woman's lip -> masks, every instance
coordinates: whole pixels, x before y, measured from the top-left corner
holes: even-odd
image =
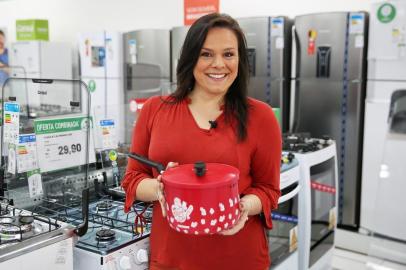
[[[223,74],[219,74],[209,73],[211,74],[206,74],[210,79],[217,80],[221,80],[227,77],[228,74],[222,73]],[[219,77],[216,77],[217,76]],[[221,76],[223,77],[220,77]]]

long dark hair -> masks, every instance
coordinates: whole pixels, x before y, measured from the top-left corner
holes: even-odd
[[[185,39],[181,52],[177,67],[177,89],[171,96],[178,102],[186,98],[195,85],[195,79],[193,75],[193,71],[199,57],[201,49],[204,43],[210,29],[217,27],[229,29],[235,33],[238,41],[238,52],[239,56],[238,75],[228,90],[225,96],[225,108],[224,112],[226,121],[230,123],[233,118],[237,120],[237,129],[236,131],[239,141],[243,141],[247,135],[247,125],[248,113],[247,94],[249,71],[248,59],[246,49],[246,42],[244,34],[236,20],[226,14],[212,13],[199,18],[190,28]]]

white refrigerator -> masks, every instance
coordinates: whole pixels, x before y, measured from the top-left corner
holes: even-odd
[[[406,178],[406,132],[394,126],[405,127],[406,104],[401,105],[406,102],[399,93],[406,90],[406,1],[400,0],[373,3],[371,10],[368,58],[368,72],[367,91],[365,108],[362,184],[360,228],[377,237],[370,244],[370,253],[375,256],[388,257],[396,261],[406,263],[406,211],[404,207],[406,203]],[[392,240],[397,243],[393,245],[388,244]],[[397,123],[393,122],[395,115]]]
[[[86,83],[91,93],[91,108],[92,114],[95,120],[96,128],[95,140],[96,148],[101,149],[109,149],[116,148],[118,144],[124,142],[124,135],[123,126],[124,120],[123,107],[124,103],[123,80],[123,67],[122,34],[118,32],[99,31],[101,32],[83,33],[79,34],[80,72],[82,81]]]

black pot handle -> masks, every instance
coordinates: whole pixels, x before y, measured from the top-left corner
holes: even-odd
[[[199,161],[194,164],[194,170],[196,175],[200,177],[204,176],[206,172],[206,164],[203,162]]]
[[[128,153],[127,156],[144,164],[152,167],[156,169],[161,174],[165,169],[164,165],[163,165],[160,163],[150,160],[147,158],[139,155],[135,153]]]

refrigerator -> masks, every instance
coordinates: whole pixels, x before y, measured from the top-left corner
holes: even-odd
[[[124,102],[123,83],[123,72],[122,33],[106,31],[101,31],[97,32],[80,33],[78,37],[78,42],[80,61],[80,76],[82,81],[86,83],[91,94],[91,109],[90,111],[95,123],[95,147],[100,150],[117,148],[118,145],[124,143],[124,111],[123,106]]]
[[[72,79],[73,66],[72,63],[72,48],[70,44],[66,43],[39,41],[21,41],[12,43],[11,48],[9,51],[10,63],[9,63],[12,68],[13,77],[24,78],[47,79]],[[26,93],[13,93],[17,96],[23,94],[30,98],[30,104],[32,108],[32,116],[34,116],[35,107],[45,103],[40,101],[45,97],[39,93],[41,93],[40,89],[35,88],[33,83],[26,86]],[[73,90],[65,91],[61,94],[55,95],[52,91],[47,93],[46,100],[62,100],[61,104],[53,101],[53,105],[63,104],[63,101],[72,100]]]
[[[366,65],[368,14],[364,12],[333,12],[297,16],[294,21],[293,70],[292,86],[293,120],[291,131],[296,132],[310,132],[312,137],[322,138],[327,136],[335,140],[337,145],[338,167],[338,204],[338,227],[355,230],[359,228],[360,194],[361,182],[364,105],[366,82]]]
[[[361,228],[367,230],[368,234],[379,235],[381,240],[376,242],[372,241],[370,252],[373,256],[386,257],[406,264],[406,212],[404,208],[406,201],[405,191],[406,187],[405,177],[406,173],[405,165],[406,155],[406,2],[399,0],[392,1],[378,2],[372,4],[368,56],[368,70],[367,93],[365,105],[365,123],[362,178],[361,215]],[[398,243],[382,244],[384,239],[391,239]],[[390,249],[397,250],[397,252],[389,252]]]
[[[170,79],[170,31],[166,29],[143,29],[124,33],[124,80],[125,120],[125,142],[130,145],[133,130],[136,120],[137,112],[148,97],[159,95],[166,95],[171,92]]]
[[[249,61],[249,65],[250,79],[248,89],[248,95],[264,102],[268,104],[278,111],[277,116],[279,113],[281,127],[284,132],[288,131],[289,120],[291,57],[291,37],[292,21],[286,17],[280,16],[278,17],[250,17],[237,19],[237,20],[245,35],[247,43],[247,50]]]
[[[185,40],[188,30],[189,32],[190,26],[179,26],[177,27],[173,27],[171,30],[171,39],[170,43],[171,51],[171,83],[173,90],[176,90],[176,84],[177,80],[176,73],[177,66],[180,56],[183,44]]]

